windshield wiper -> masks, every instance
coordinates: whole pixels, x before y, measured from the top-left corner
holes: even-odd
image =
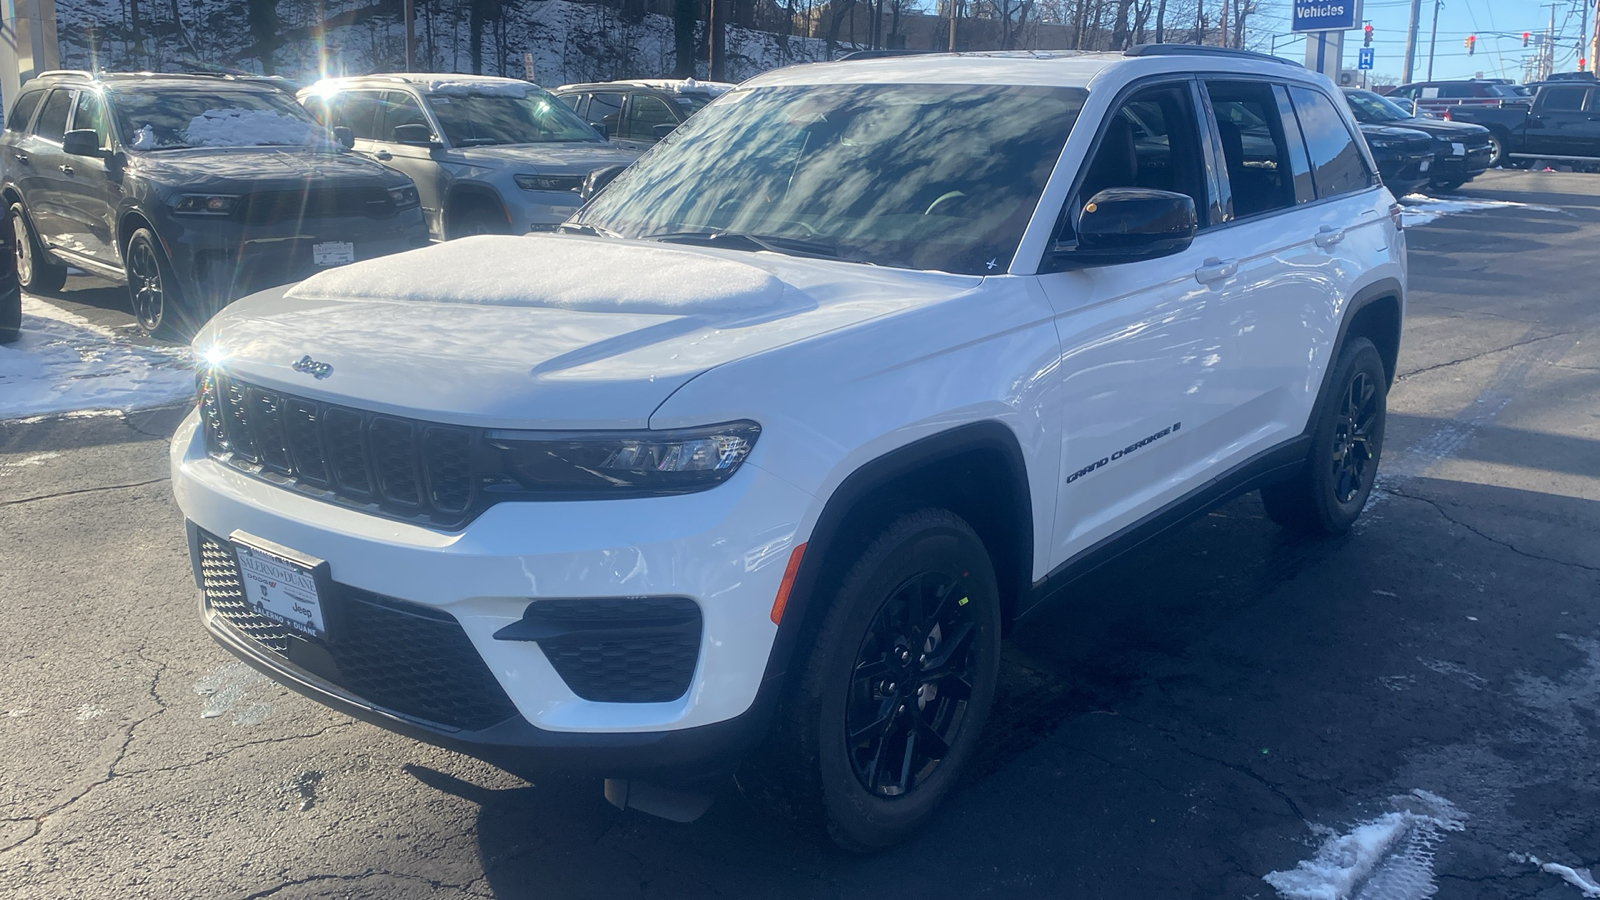
[[[683,231],[648,236],[644,239],[668,243],[696,243],[711,246],[725,246],[735,250],[742,242],[744,249],[763,250],[788,255],[832,259],[840,259],[837,247],[821,242],[775,235],[759,235],[741,232],[705,232]]]
[[[565,234],[582,234],[612,238],[623,238],[620,233],[602,227],[587,223],[579,223],[565,222],[557,226],[557,232]]]

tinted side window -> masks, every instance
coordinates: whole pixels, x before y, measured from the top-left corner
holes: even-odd
[[[369,91],[350,91],[340,93],[329,101],[327,126],[332,127],[342,126],[350,128],[354,138],[358,140],[381,140],[378,117],[382,105],[380,93]]]
[[[1420,89],[1415,87],[1410,87],[1394,90],[1389,96],[1398,98],[1415,99],[1420,93]]]
[[[72,91],[65,89],[57,89],[52,91],[46,101],[35,129],[36,135],[60,143],[66,129],[67,118],[72,102]]]
[[[1581,109],[1586,91],[1581,88],[1552,88],[1545,91],[1542,100],[1542,109],[1549,111],[1576,111]]]
[[[89,91],[80,91],[77,96],[77,102],[71,125],[71,130],[94,130],[97,136],[99,148],[106,150],[110,149],[109,129],[104,104],[100,97]]]
[[[591,97],[585,121],[592,123],[599,123],[609,127],[610,132],[615,133],[621,126],[620,116],[625,95],[618,93],[594,93]]]
[[[5,130],[13,132],[21,132],[25,129],[44,95],[44,91],[37,90],[24,93],[17,100],[5,122]]]
[[[1079,212],[1094,195],[1109,188],[1138,187],[1183,193],[1192,197],[1203,226],[1209,204],[1197,120],[1187,83],[1148,88],[1131,96],[1108,120],[1096,151],[1086,168],[1077,197],[1068,204],[1058,238],[1071,241]]]
[[[655,140],[654,127],[660,124],[676,125],[678,120],[664,102],[655,96],[639,94],[634,94],[628,113],[628,135],[634,139],[647,140]]]
[[[395,129],[402,125],[413,124],[430,125],[418,101],[408,93],[392,91],[384,94],[382,100],[382,119],[383,123],[376,139],[386,141],[395,141]]]
[[[1294,206],[1296,201],[1293,165],[1273,85],[1257,82],[1207,82],[1206,87],[1213,107],[1230,185],[1235,218],[1242,218]]]
[[[1437,96],[1450,99],[1467,98],[1476,96],[1472,86],[1466,85],[1442,85],[1438,90]]]
[[[559,100],[575,112],[579,111],[579,102],[584,95],[578,94],[565,94],[557,96]]]
[[[1319,92],[1301,87],[1290,87],[1290,93],[1311,162],[1318,195],[1325,198],[1363,189],[1371,185],[1372,179],[1358,145],[1331,100]]]

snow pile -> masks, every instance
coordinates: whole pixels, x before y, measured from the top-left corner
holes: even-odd
[[[184,134],[184,139],[188,145],[195,147],[238,147],[278,145],[301,146],[327,139],[323,128],[305,121],[269,110],[251,110],[228,108],[207,111],[192,119]]]
[[[1534,855],[1513,852],[1507,855],[1513,862],[1530,864],[1539,867],[1541,871],[1560,877],[1566,882],[1579,890],[1584,898],[1600,898],[1600,882],[1589,868],[1575,868],[1552,862],[1544,862]]]
[[[1560,212],[1556,208],[1530,205],[1509,201],[1466,199],[1457,198],[1445,199],[1435,198],[1420,194],[1412,194],[1402,198],[1404,228],[1421,226],[1447,215],[1503,208],[1523,208],[1535,211]]]
[[[488,80],[436,80],[429,83],[428,89],[431,94],[446,96],[487,96],[525,98],[531,90],[537,89],[538,85],[524,81],[506,80]]]
[[[1420,789],[1393,799],[1397,810],[1362,823],[1343,834],[1330,833],[1312,859],[1303,861],[1293,870],[1272,872],[1263,878],[1287,900],[1420,900],[1434,895],[1437,889],[1432,870],[1434,849],[1447,831],[1463,831],[1465,815],[1444,798]]]
[[[156,148],[158,144],[153,128],[147,123],[137,131],[135,140],[130,145],[132,149],[139,150],[151,150]]]
[[[702,81],[691,78],[681,80],[659,79],[640,79],[639,83],[662,90],[670,91],[678,93],[692,93],[705,94],[715,97],[733,89],[738,86],[731,83],[711,81]]]
[[[21,336],[15,343],[0,346],[0,420],[78,412],[123,411],[167,405],[193,398],[194,376],[186,348],[158,349],[133,345],[112,332],[34,298],[24,297]]]
[[[321,272],[292,289],[290,296],[306,299],[369,299],[450,302],[506,306],[548,307],[589,311],[676,315],[741,313],[769,308],[777,303],[784,285],[775,277],[758,267],[686,248],[655,246],[617,240],[551,235],[477,236]]]

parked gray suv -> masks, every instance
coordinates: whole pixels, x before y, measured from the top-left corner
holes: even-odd
[[[252,291],[302,279],[317,270],[427,244],[416,190],[406,176],[348,152],[283,89],[259,79],[213,76],[48,72],[23,85],[0,133],[0,193],[8,210],[18,279],[24,292],[60,289],[70,265],[129,286],[131,308],[145,332],[183,338],[227,302]]]
[[[407,174],[415,181],[433,239],[442,240],[473,234],[552,231],[581,205],[580,188],[590,171],[632,163],[638,152],[610,145],[602,135],[536,85],[515,79],[451,74],[384,74],[324,80],[298,94],[302,102],[330,127],[347,129],[357,151]]]

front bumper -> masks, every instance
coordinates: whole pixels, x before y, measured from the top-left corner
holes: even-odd
[[[401,702],[375,700],[339,676],[339,654],[309,641],[281,653],[268,647],[203,602],[206,627],[224,647],[291,688],[362,719],[514,769],[561,769],[617,776],[710,771],[740,757],[764,732],[773,691],[764,679],[776,629],[768,616],[810,496],[748,463],[733,479],[713,490],[675,497],[599,502],[497,504],[455,533],[372,516],[269,484],[207,457],[192,414],[178,430],[171,454],[175,494],[190,526],[198,576],[201,567],[200,536],[241,532],[327,561],[337,588],[392,601],[454,628],[509,704],[505,717],[475,716],[444,724]],[[702,625],[693,675],[683,696],[666,702],[600,702],[579,697],[538,642],[495,637],[543,599],[581,607],[584,598],[669,597],[691,598],[699,607]]]
[[[164,242],[186,297],[223,303],[268,288],[299,281],[321,270],[315,259],[314,246],[327,242],[349,242],[356,261],[376,258],[428,245],[428,232],[420,208],[412,208],[379,220],[359,215],[311,220],[289,220],[268,225],[243,225],[228,219],[203,219],[191,221],[171,215],[171,238]]]
[[[1469,180],[1486,171],[1492,156],[1492,150],[1487,144],[1479,147],[1468,147],[1465,154],[1459,156],[1442,152],[1436,154],[1430,174],[1434,181]]]
[[[576,191],[529,191],[516,188],[514,193],[507,197],[507,208],[514,232],[550,232],[573,215],[583,203]]]
[[[1383,182],[1396,197],[1402,197],[1420,189],[1435,178],[1432,170],[1434,155],[1431,149],[1424,151],[1388,151],[1375,155]]]

